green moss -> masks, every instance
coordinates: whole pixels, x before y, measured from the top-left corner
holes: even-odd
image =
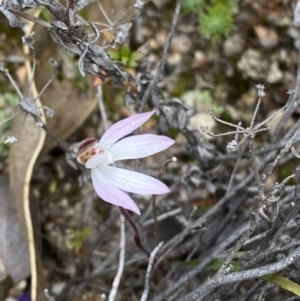
[[[205,2],[205,0],[187,0],[183,1],[183,12],[186,13],[198,13],[202,8]]]
[[[200,14],[199,19],[199,30],[202,35],[206,38],[210,39],[214,42],[219,42],[222,38],[227,37],[234,27],[233,11],[233,7],[231,1],[214,0],[211,5],[207,7],[205,11]]]

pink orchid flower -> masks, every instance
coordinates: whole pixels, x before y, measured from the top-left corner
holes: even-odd
[[[170,190],[164,183],[154,178],[141,173],[111,166],[109,166],[117,161],[122,160],[144,158],[164,150],[171,146],[175,141],[165,136],[161,136],[152,134],[143,134],[122,138],[142,126],[156,111],[146,112],[147,113],[136,114],[116,123],[109,128],[99,140],[95,138],[89,138],[84,140],[79,147],[77,159],[79,163],[84,164],[86,168],[91,170],[91,176],[94,188],[100,198],[109,203],[140,214],[139,208],[129,195],[123,191],[145,195],[158,195],[168,193]]]

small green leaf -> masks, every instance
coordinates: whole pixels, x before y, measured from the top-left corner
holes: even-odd
[[[138,65],[137,64],[135,61],[131,60],[128,62],[127,61],[126,67],[133,68],[134,68]]]
[[[131,52],[128,45],[123,45],[122,49],[121,49],[120,53],[122,57],[126,57],[129,58],[131,53]]]
[[[71,230],[72,237],[71,246],[72,249],[80,248],[86,240],[90,235],[91,231],[90,227],[85,227],[84,229],[76,231]]]
[[[131,60],[136,61],[137,61],[143,58],[143,54],[139,52],[135,52],[131,53],[131,57],[130,55]]]
[[[113,50],[109,50],[108,53],[111,59],[114,60],[119,60],[120,58],[120,52],[118,50],[112,49]]]
[[[127,65],[129,58],[126,56],[122,56],[121,58],[121,62],[125,65],[123,66],[127,66]]]
[[[264,280],[272,283],[284,289],[293,293],[298,296],[300,296],[300,286],[296,283],[292,281],[285,277],[277,275],[278,274],[273,274],[271,275],[267,275],[260,277]]]

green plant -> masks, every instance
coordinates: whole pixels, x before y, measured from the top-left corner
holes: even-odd
[[[76,249],[80,248],[89,237],[91,233],[91,231],[90,227],[85,227],[84,229],[80,230],[71,230],[71,237],[72,235],[71,243],[71,247],[72,249]]]
[[[206,38],[212,39],[214,41],[218,41],[227,36],[234,27],[234,18],[233,20],[234,13],[233,8],[234,10],[234,2],[229,0],[214,0],[204,11],[200,13],[199,26],[198,28],[201,34]]]
[[[133,68],[137,66],[137,62],[143,57],[143,54],[138,51],[132,52],[129,47],[128,45],[124,45],[119,49],[115,50],[115,49],[108,51],[108,53],[110,56],[112,60],[121,62],[122,63],[124,67]]]
[[[211,94],[210,90],[202,90],[197,93],[197,97],[198,101],[202,103],[204,106],[205,107],[212,108],[215,114],[222,114],[224,111],[224,107],[219,105],[216,105],[214,102],[212,92]]]
[[[227,36],[234,27],[234,9],[236,5],[237,0],[186,0],[183,4],[183,8],[184,12],[189,13],[197,13],[199,16],[199,24],[198,29],[201,34],[206,38],[210,39],[214,42],[218,41]]]
[[[199,13],[199,10],[201,10],[203,5],[204,5],[205,1],[206,0],[187,0],[183,2],[183,11],[186,13]]]

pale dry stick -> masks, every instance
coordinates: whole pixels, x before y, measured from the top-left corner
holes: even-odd
[[[149,260],[149,261],[146,273],[145,280],[145,284],[143,293],[141,299],[141,301],[146,301],[148,297],[148,295],[150,288],[150,283],[151,273],[154,262],[154,261],[156,254],[163,244],[163,242],[160,242],[151,253]]]
[[[288,133],[285,133],[284,137],[284,141],[289,141],[290,138],[295,135],[296,132],[299,131],[300,123],[300,119],[298,119],[294,125],[286,132]],[[299,137],[294,137],[294,143],[299,142]]]
[[[260,148],[259,150],[255,150],[255,154],[256,156],[265,154],[274,151],[282,149],[286,145],[287,141],[287,139],[284,139],[283,141],[273,144],[269,146]],[[232,160],[237,160],[238,156],[238,154],[231,154],[229,155],[219,155],[215,158],[214,159],[215,162],[218,163],[225,161]],[[300,142],[300,137],[296,137],[294,141],[294,144]],[[248,158],[249,156],[245,153],[243,156],[243,158]],[[297,122],[300,127],[300,118]]]
[[[212,278],[213,279],[217,277],[221,274],[228,272],[228,266],[238,251],[241,249],[244,244],[251,236],[254,232],[256,228],[257,223],[257,219],[262,200],[258,197],[254,197],[254,205],[253,209],[251,213],[250,223],[250,227],[248,229],[237,241],[234,247],[233,247],[223,263],[221,267],[218,271]]]
[[[187,295],[181,298],[176,301],[192,301],[199,300],[198,297],[204,297],[212,290],[219,287],[224,285],[247,280],[249,279],[258,278],[269,274],[273,274],[283,270],[294,263],[300,256],[300,247],[299,247],[293,251],[287,256],[283,259],[274,263],[265,266],[244,271],[227,274],[222,274],[215,278],[210,279]]]
[[[0,65],[0,70],[7,76],[20,96],[21,98],[19,103],[20,109],[10,117],[0,124],[1,125],[7,121],[11,119],[17,115],[22,112],[26,113],[24,118],[23,123],[20,128],[20,131],[17,137],[19,138],[22,132],[23,127],[25,123],[26,119],[29,113],[33,117],[36,122],[36,125],[41,127],[57,144],[57,145],[67,153],[71,152],[66,145],[61,141],[50,131],[45,122],[45,115],[43,110],[45,110],[48,117],[52,117],[54,114],[53,110],[45,106],[41,106],[40,98],[43,93],[47,87],[51,84],[55,77],[55,72],[46,84],[39,93],[37,91],[34,85],[33,79],[31,77],[30,84],[30,94],[33,93],[35,97],[31,99],[31,97],[24,97],[17,86],[14,80],[11,76],[8,70],[1,66]],[[30,62],[25,59],[25,65],[26,69],[30,67]],[[50,60],[50,62],[56,69],[55,62]],[[24,49],[26,47],[30,48],[26,45],[24,45]],[[35,60],[33,65],[35,67]],[[29,65],[26,63],[29,62]],[[29,49],[28,52],[29,55]]]
[[[157,217],[157,221],[162,221],[168,219],[170,217],[176,216],[177,215],[182,212],[182,208],[177,208],[173,210],[172,210],[160,215]],[[144,222],[143,221],[143,226],[145,227],[150,225],[154,223],[154,219],[153,218],[148,220]]]
[[[51,64],[54,69],[54,71],[51,77],[41,90],[38,95],[34,98],[33,99],[34,102],[37,98],[38,100],[44,92],[49,86],[55,78],[56,77],[56,73],[57,63],[55,60],[51,59],[48,62]],[[36,64],[35,57],[35,53],[34,55],[34,68]],[[44,106],[43,108],[49,110],[50,110],[49,108]],[[54,114],[53,110],[51,110],[52,112],[52,114]],[[33,82],[33,77],[32,80]]]
[[[248,229],[248,222],[242,225],[236,232],[223,242],[210,254],[205,259],[201,264],[187,274],[183,279],[181,278],[178,285],[175,284],[174,290],[172,286],[171,289],[167,294],[163,293],[151,301],[161,301],[165,300],[164,296],[165,297],[171,294],[186,283],[187,281],[195,276],[203,270],[208,265],[215,259],[220,257],[221,253],[239,237]],[[110,268],[110,269],[102,271],[96,274],[90,276],[82,277],[77,277],[75,282],[90,281],[98,277],[106,275],[109,273],[116,271],[116,268]],[[131,259],[125,264],[130,266],[131,265],[141,261],[138,259]],[[141,260],[148,259],[143,256],[139,259]]]
[[[102,87],[100,84],[97,88],[97,95],[96,95],[98,99],[99,107],[101,116],[105,131],[108,129],[108,121],[107,116],[103,99],[103,92]]]
[[[196,229],[201,228],[205,221],[209,219],[212,215],[216,214],[226,203],[232,197],[238,192],[244,189],[253,178],[253,174],[249,174],[245,179],[234,188],[225,196],[220,199],[217,204],[191,224],[190,226],[185,229],[179,234],[165,244],[160,251],[163,255],[161,256],[165,257],[165,253],[166,254],[171,250],[190,233],[192,229]]]
[[[239,147],[246,138],[250,156],[250,161],[254,174],[258,188],[258,196],[255,198],[256,200],[252,213],[251,212],[250,226],[249,230],[238,240],[235,246],[230,253],[224,262],[219,270],[214,277],[218,276],[226,270],[230,262],[243,245],[250,237],[254,232],[256,228],[256,221],[261,207],[266,200],[265,198],[264,191],[265,183],[268,175],[263,175],[261,179],[259,172],[259,167],[256,158],[254,148],[254,138],[257,132],[264,130],[259,128],[280,112],[285,109],[286,105],[274,114],[264,121],[255,126],[254,125],[255,120],[261,100],[264,95],[264,87],[260,85],[257,85],[258,93],[259,98],[251,121],[250,127],[245,129],[244,137],[241,142],[240,141],[238,145]],[[212,116],[218,121],[222,123],[228,124],[215,116],[211,110]],[[237,125],[236,128],[240,130],[240,126]],[[277,161],[274,161],[274,167],[277,163]],[[230,124],[231,126],[235,126],[234,124]]]
[[[270,192],[268,195],[258,196],[256,197],[256,201],[254,205],[254,207],[251,213],[250,226],[250,227],[241,237],[236,243],[235,245],[229,253],[224,262],[219,270],[211,279],[215,279],[216,278],[222,274],[224,274],[230,270],[227,268],[229,264],[236,254],[255,231],[257,222],[258,216],[262,207],[269,199],[273,197],[274,192],[275,191],[277,191],[277,187],[281,187],[285,184],[287,180],[284,180],[284,181],[275,187],[274,191]],[[249,266],[247,263],[245,267]],[[258,251],[261,250],[260,248]],[[263,241],[266,242],[266,240]]]
[[[244,135],[243,139],[239,143],[233,146],[238,149],[241,144],[242,146],[245,141],[250,139],[254,139],[255,135],[263,131],[269,130],[270,127],[260,128],[272,119],[277,115],[288,107],[289,103],[288,101],[284,106],[262,122],[255,125],[254,124],[262,98],[265,94],[264,89],[266,88],[260,84],[255,86],[258,90],[258,100],[251,120],[250,127],[244,128],[240,126],[220,119],[214,114],[212,109],[209,109],[209,112],[214,119],[218,122],[228,126],[236,128],[236,131],[232,131],[219,134],[215,134],[208,132],[208,127],[201,126],[200,128],[203,132],[212,137],[217,137],[240,133],[243,133]]]
[[[297,142],[295,142],[295,141],[300,134],[300,128],[299,125],[287,143],[285,147],[286,151],[287,152],[290,148],[292,152],[297,158],[299,158],[299,155],[295,148],[292,145]],[[299,122],[300,122],[298,119],[297,125],[298,123]],[[282,155],[281,158],[283,155],[282,153]]]
[[[269,128],[269,127],[261,129],[262,130],[258,130],[260,127],[267,123],[276,116],[283,111],[289,106],[290,102],[290,100],[288,100],[288,102],[281,108],[266,119],[260,123],[255,126],[254,128],[254,132],[256,133],[266,130],[270,129]]]
[[[30,257],[31,281],[31,301],[37,301],[37,286],[38,282],[36,265],[37,259],[33,226],[31,217],[30,206],[30,194],[29,190],[30,188],[30,184],[24,186],[23,194],[24,196],[24,200],[23,205],[25,222],[27,230],[28,244],[29,251]],[[25,179],[31,179],[32,174],[34,165],[39,154],[43,146],[44,141],[46,136],[46,132],[42,131],[40,138],[30,161],[27,168]],[[31,71],[31,65],[29,59],[25,60],[25,67],[29,75]],[[33,29],[34,23],[30,23],[26,30],[25,35],[29,35]],[[31,91],[33,95],[38,96],[39,94],[34,83],[32,83]],[[30,52],[29,46],[25,45],[24,44],[23,49],[24,53],[28,56]],[[41,119],[45,125],[46,119],[42,108],[41,111]],[[39,98],[37,98],[36,103],[41,107],[41,102]],[[35,16],[39,17],[40,10],[36,12]]]
[[[221,243],[207,256],[203,260],[199,265],[181,277],[178,281],[174,283],[167,289],[159,295],[153,298],[151,301],[163,301],[167,299],[171,295],[177,291],[191,279],[201,272],[214,260],[230,245],[244,233],[248,228],[248,221],[242,225],[230,236],[226,240]],[[159,261],[156,263],[159,264]]]
[[[272,254],[277,253],[283,253],[288,250],[297,247],[299,247],[300,243],[300,241],[299,240],[286,244],[282,245],[272,248],[270,248],[264,251],[259,253],[255,258],[250,260],[250,262],[248,258],[247,257],[246,264],[245,268],[258,264],[261,260],[268,258],[271,258]],[[296,228],[296,227],[297,226],[293,227]]]
[[[41,19],[37,19],[39,18],[35,17],[36,13],[35,15],[31,15],[14,7],[8,7],[7,10],[16,15],[19,17],[23,18],[34,23],[30,23],[30,26],[34,27],[34,24],[38,24],[45,27],[46,28],[50,30],[51,29],[53,29],[53,26],[49,23]],[[26,29],[26,31],[30,31],[28,30]]]
[[[191,226],[184,229],[181,233],[177,235],[163,246],[160,251],[162,255],[158,260],[158,264],[190,233],[192,229],[195,229],[201,227],[201,225],[220,209],[228,200],[246,187],[253,178],[253,174],[249,174],[246,178],[228,193],[228,195],[219,200],[219,202],[207,212],[191,224]],[[158,296],[151,301],[162,301],[188,282],[191,279],[200,273],[212,260],[217,257],[209,256],[202,262],[185,275]],[[240,228],[236,235],[230,236],[231,239],[233,236],[233,241],[229,240],[231,243],[240,237],[249,227],[249,224],[248,222]],[[226,240],[224,245],[223,243],[213,251],[212,255],[217,256],[220,252],[224,250],[222,247],[226,248],[228,240]]]
[[[156,239],[156,244],[158,245],[160,241],[160,233],[157,218],[156,198],[156,196],[154,195],[152,195],[152,206],[154,222],[154,235]],[[161,169],[159,173],[158,179],[161,180],[163,176],[166,172],[168,167],[171,162],[176,162],[177,160],[177,158],[176,157],[172,157],[171,159],[166,160],[166,161]]]
[[[224,204],[240,191],[244,189],[253,178],[253,174],[249,174],[245,179],[234,188],[215,205],[210,210],[193,222],[191,226],[187,228],[164,245],[160,250],[161,256],[158,260],[158,263],[162,261],[166,257],[170,251],[176,247],[191,231],[193,229],[199,228],[203,223],[224,206]],[[240,237],[250,227],[248,222],[240,228],[238,232],[231,236],[227,240],[215,249],[206,259],[182,277],[176,282],[172,284],[169,288],[162,292],[160,295],[153,299],[153,301],[162,301],[188,282],[191,279],[203,271],[204,268],[222,251],[229,245],[228,240],[231,243]],[[233,240],[229,239],[233,238]]]
[[[119,25],[119,26],[128,22],[128,20],[124,20],[122,21],[123,18],[131,11],[134,6],[132,6],[126,10],[120,18],[115,21],[115,23]],[[133,21],[141,16],[140,15],[140,14],[136,16],[134,16],[136,17],[132,19]],[[139,14],[140,12],[141,14],[140,10],[139,8]]]
[[[254,197],[254,205],[253,209],[251,213],[250,224],[249,228],[236,243],[223,263],[221,267],[218,271],[213,277],[214,278],[221,274],[225,272],[228,266],[236,254],[241,248],[245,242],[249,239],[254,232],[256,228],[257,221],[257,217],[263,201],[265,200],[264,191],[264,187],[261,183],[259,173],[259,169],[254,152],[254,145],[253,138],[251,135],[248,139],[248,144],[250,156],[250,160],[252,168],[258,187],[258,196]]]
[[[206,213],[193,223],[192,228],[202,224],[207,219],[215,213],[221,207],[232,197],[238,192],[244,189],[247,185],[253,178],[253,173],[251,173],[240,183],[236,187],[232,189],[227,196],[222,198],[217,204],[217,205],[213,207]],[[191,279],[202,271],[204,267],[201,263],[191,271],[182,277],[170,287],[154,299],[151,301],[161,301],[165,299],[165,298],[169,296],[180,287],[184,285]],[[190,234],[190,229],[188,228],[182,232],[172,239],[172,240],[165,244],[161,251],[163,253],[162,258],[164,258],[166,253],[167,253],[176,246],[178,242],[182,240],[189,232]],[[265,159],[266,162],[273,158],[273,154],[271,152]],[[264,166],[263,162],[260,166]],[[248,223],[247,224],[248,231],[249,230]]]
[[[242,157],[245,150],[245,148],[244,148],[240,151],[239,151],[237,159],[230,177],[230,179],[226,189],[225,195],[230,191],[234,178],[235,175],[237,170]],[[237,141],[238,141],[238,133],[236,133],[234,140]],[[240,123],[239,121],[238,126],[241,126],[241,122]]]
[[[230,191],[235,175],[240,163],[242,157],[244,152],[245,152],[245,149],[243,149],[243,150],[239,152],[237,159],[232,172],[230,178],[229,182],[226,189],[225,195]]]
[[[5,77],[6,75],[13,86],[14,88],[17,92],[20,98],[23,99],[23,95],[20,90],[19,88],[10,74],[8,69],[5,68],[4,64],[1,63],[0,68],[0,69],[5,75]],[[28,61],[27,59],[25,62],[25,64],[27,60]],[[29,53],[29,48],[28,51]],[[24,46],[25,48],[25,45]],[[36,92],[37,94],[37,91]]]
[[[254,175],[255,179],[258,189],[258,197],[262,199],[264,198],[264,192],[265,182],[263,181],[262,180],[259,173],[259,166],[255,155],[254,138],[255,137],[249,137],[248,142],[248,150],[250,157],[250,162]]]
[[[282,208],[286,203],[290,202],[294,195],[295,187],[296,186],[290,186],[292,187],[287,187],[286,190],[288,193],[280,202],[280,206],[278,207]],[[264,239],[267,235],[268,231],[265,231],[252,237],[248,239],[244,246],[251,244],[252,244],[257,241]],[[293,228],[296,226],[289,223],[289,226],[286,228],[289,229]],[[273,191],[274,193],[274,190]],[[271,193],[272,195],[272,192]]]
[[[6,119],[0,123],[0,127],[1,126],[7,122],[8,121],[12,119],[20,113],[22,112],[22,109],[18,109],[14,114]]]
[[[231,262],[235,255],[241,248],[244,244],[251,236],[254,232],[256,228],[257,223],[258,215],[267,202],[274,197],[275,192],[283,186],[290,177],[288,177],[286,181],[286,178],[282,183],[277,185],[274,190],[266,195],[264,195],[263,189],[262,191],[259,195],[254,198],[255,201],[253,209],[251,213],[250,224],[248,231],[243,234],[241,238],[237,241],[235,246],[232,249],[229,254],[226,258],[218,272],[215,274],[213,278],[225,272],[230,262]],[[257,165],[255,162],[251,163],[256,165],[252,168],[257,170],[256,174],[257,172],[258,174],[258,169]]]
[[[213,134],[207,131],[207,128],[202,126],[201,128],[203,132],[207,133],[209,136],[214,137],[226,136],[227,135],[243,133],[244,135],[243,139],[237,144],[237,148],[245,142],[249,137],[253,139],[256,134],[260,132],[268,130],[270,128],[264,128],[260,129],[260,127],[266,123],[268,121],[279,113],[283,108],[267,119],[261,123],[260,123],[255,126],[254,125],[254,124],[263,95],[264,97],[264,93],[263,91],[264,87],[260,85],[257,85],[258,93],[259,98],[257,103],[251,120],[250,127],[245,128],[241,126],[240,127],[240,122],[238,125],[232,124],[234,123],[227,122],[219,118],[214,114],[212,109],[208,109],[210,114],[216,121],[220,123],[231,127],[236,128],[236,131],[231,131],[219,134]]]
[[[221,119],[216,116],[211,108],[209,109],[208,110],[209,114],[219,123],[223,124],[236,129],[235,131],[225,132],[227,133],[216,134],[219,135],[223,135],[239,133],[245,133],[245,128],[240,125],[241,124],[239,121],[238,125],[236,125],[232,123],[225,121]],[[215,137],[215,135],[211,134],[214,135],[211,137]]]
[[[111,27],[113,27],[113,23],[112,22],[106,13],[101,4],[101,1],[97,1],[98,6],[104,17]],[[95,21],[95,25],[96,24],[109,27],[107,24],[97,22],[99,23],[96,23]]]
[[[276,156],[272,163],[269,164],[265,173],[263,173],[261,177],[261,181],[263,185],[264,186],[268,178],[272,173],[274,169],[282,158],[291,148],[293,143],[296,136],[298,136],[300,129],[298,129],[285,145],[284,148],[283,147],[277,156]]]
[[[109,24],[107,24],[100,22],[93,22],[93,25],[96,25],[105,27],[107,27],[103,29],[98,31],[100,33],[104,32],[110,30],[108,31],[114,32],[119,26],[123,24],[128,23],[131,21],[137,20],[141,15],[141,8],[138,8],[134,6],[132,6],[125,11],[120,18],[115,21],[112,21],[108,16],[100,2],[101,1],[97,1],[98,5],[98,6],[104,17],[108,23]],[[134,8],[139,10],[139,14],[128,20],[120,21]]]
[[[259,84],[260,85],[256,85],[256,87],[258,90],[258,101],[256,105],[255,110],[253,114],[253,118],[252,118],[250,126],[250,130],[252,130],[253,129],[255,120],[261,103],[262,97],[265,96],[265,92],[264,91],[265,87],[264,86]]]
[[[287,152],[291,149],[292,145],[293,144],[296,137],[299,136],[300,128],[298,128],[294,133],[292,137],[290,138],[286,144],[275,158],[272,163],[270,163],[265,173],[264,172],[260,178],[261,180],[261,186],[264,187],[266,182],[268,178],[272,173],[274,169],[278,164],[279,162]],[[288,177],[286,181],[290,178]],[[285,182],[282,183],[285,184]]]
[[[171,29],[168,35],[165,46],[163,51],[163,55],[158,68],[157,72],[148,85],[144,94],[142,98],[140,106],[138,112],[141,113],[153,89],[156,85],[158,81],[159,81],[164,69],[164,67],[167,61],[168,56],[168,52],[176,29],[181,8],[182,2],[184,0],[177,0],[176,2],[176,6],[174,11],[171,25]]]
[[[125,256],[126,238],[125,231],[125,219],[123,215],[121,213],[120,218],[121,218],[120,233],[120,248],[119,263],[117,272],[112,285],[112,288],[109,295],[108,301],[114,301],[117,293],[120,282],[123,272],[124,268]]]
[[[274,248],[278,242],[279,239],[284,230],[289,222],[296,217],[300,207],[300,167],[299,165],[296,169],[296,180],[297,182],[295,187],[294,192],[293,198],[289,205],[285,210],[281,211],[279,216],[278,217],[272,225],[271,229],[268,232],[268,234],[261,245],[257,253],[264,251],[264,250],[268,244],[272,247]]]

